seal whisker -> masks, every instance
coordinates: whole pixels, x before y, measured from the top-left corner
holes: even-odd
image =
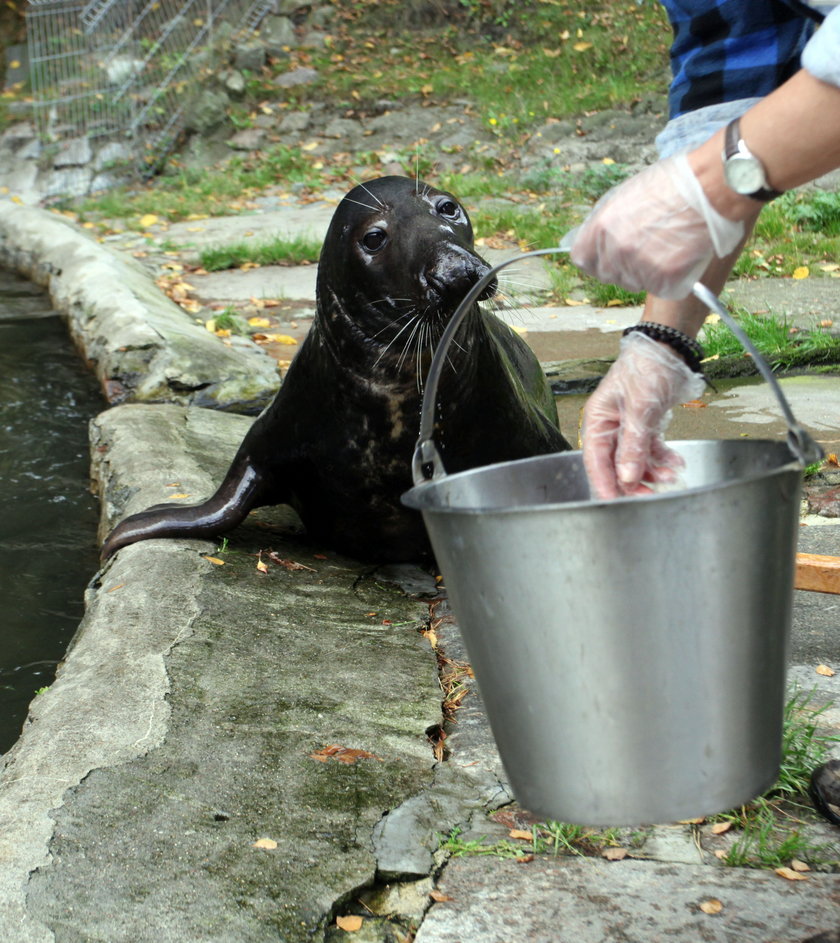
[[[382,207],[378,206],[373,206],[351,198],[345,196],[344,200],[351,203],[361,206],[374,212],[379,212]]]
[[[385,202],[383,201],[377,196],[363,183],[359,183],[359,187],[365,191],[378,205],[378,207],[384,209],[386,206]]]
[[[393,327],[398,322],[414,315],[416,311],[416,307],[413,307],[400,314],[374,334],[370,336],[374,339],[377,338],[386,331]],[[389,347],[399,336],[399,334],[409,325],[404,325],[391,341],[389,343]]]
[[[416,331],[420,320],[416,318],[403,325],[400,329],[388,343],[380,353],[374,364],[376,367],[382,359],[398,339],[408,328],[412,328],[411,332],[408,337],[402,353],[398,359],[397,366],[401,368],[405,353],[406,347],[410,346],[411,339]],[[380,331],[376,336],[379,336]]]
[[[396,364],[398,370],[402,369],[412,348],[416,346],[416,338],[422,335],[425,321],[421,318],[417,318],[414,323],[412,330],[407,338]]]

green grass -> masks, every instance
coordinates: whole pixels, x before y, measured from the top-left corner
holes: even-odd
[[[549,117],[576,116],[584,111],[623,106],[650,91],[662,92],[671,32],[658,3],[596,3],[577,5],[531,2],[505,5],[502,11],[493,10],[484,23],[454,23],[425,30],[416,27],[391,29],[381,26],[389,1],[363,5],[343,0],[335,5],[348,26],[335,32],[331,46],[323,53],[312,56],[312,64],[321,72],[321,87],[334,100],[354,105],[376,98],[462,99],[466,88],[473,106],[487,129],[501,137],[511,137]],[[306,98],[307,91],[290,90],[292,97]],[[479,3],[472,12],[485,12],[488,5]]]
[[[794,688],[785,704],[781,768],[777,781],[771,789],[745,806],[714,817],[717,821],[731,821],[740,831],[723,862],[738,867],[773,868],[789,865],[791,858],[797,858],[819,867],[832,868],[840,867],[840,847],[814,841],[801,829],[814,815],[808,795],[808,787],[812,770],[827,759],[830,744],[837,739],[824,735],[819,728],[820,717],[831,705],[815,706],[813,693]]]
[[[83,220],[99,218],[121,219],[152,213],[172,222],[198,216],[219,215],[241,211],[245,203],[267,186],[279,185],[284,187],[299,184],[305,187],[317,188],[323,185],[326,177],[313,166],[311,158],[298,149],[276,146],[259,159],[234,158],[222,168],[210,170],[193,170],[177,169],[155,181],[154,185],[136,190],[118,189],[71,204]]]
[[[611,846],[617,846],[620,842],[620,830],[615,828],[600,830],[578,825],[553,821],[546,821],[530,827],[532,837],[529,843],[503,839],[490,843],[482,839],[465,839],[461,837],[461,829],[456,827],[446,836],[441,838],[440,849],[445,851],[452,857],[486,856],[508,859],[518,859],[530,853],[557,856],[563,854],[581,855],[598,853],[601,849]]]
[[[774,369],[789,369],[802,364],[840,363],[840,339],[817,327],[809,330],[800,330],[792,327],[786,319],[772,314],[759,316],[742,309],[735,314],[739,324],[761,354]],[[704,326],[703,348],[707,357],[743,359],[745,353],[743,347],[726,325],[722,322],[708,323]]]
[[[292,265],[317,262],[321,247],[321,241],[303,237],[283,238],[279,237],[269,242],[255,243],[239,243],[205,249],[200,252],[199,259],[201,266],[208,271],[218,271],[238,267],[248,262],[264,265]]]

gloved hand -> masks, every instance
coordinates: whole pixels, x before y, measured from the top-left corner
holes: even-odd
[[[710,204],[685,155],[679,154],[654,164],[607,193],[596,205],[573,236],[570,259],[584,271],[603,282],[615,284],[632,291],[644,290],[665,299],[680,299],[686,297],[715,254],[722,259],[735,249],[744,234],[744,222],[727,220]]]
[[[593,495],[606,499],[627,495],[649,493],[644,481],[660,483],[673,481],[684,464],[682,458],[664,445],[663,432],[670,419],[672,406],[701,396],[705,385],[704,379],[688,367],[679,355],[666,346],[640,333],[632,332],[621,339],[621,354],[589,399],[584,412],[583,431],[583,458]]]

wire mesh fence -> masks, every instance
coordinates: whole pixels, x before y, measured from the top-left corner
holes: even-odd
[[[31,0],[27,9],[27,30],[34,116],[45,159],[53,161],[48,196],[85,194],[155,170],[175,145],[204,79],[209,77],[219,62],[222,45],[256,30],[264,16],[275,6],[274,0],[39,0]]]

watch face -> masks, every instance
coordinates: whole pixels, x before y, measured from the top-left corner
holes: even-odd
[[[728,159],[725,164],[725,175],[727,183],[735,192],[746,195],[753,193],[765,186],[764,172],[758,159],[734,156]]]

